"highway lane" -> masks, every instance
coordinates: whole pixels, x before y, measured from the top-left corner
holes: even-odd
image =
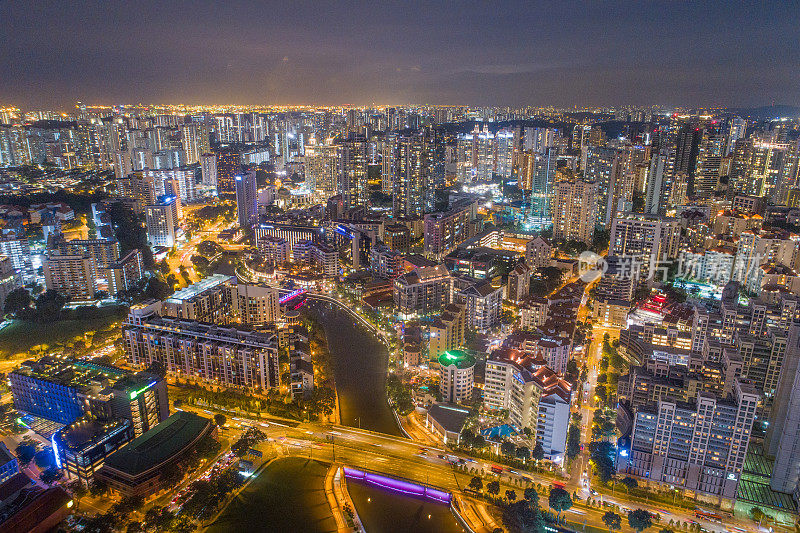
[[[531,473],[511,473],[506,471],[499,478],[489,470],[491,463],[447,452],[443,449],[424,445],[403,437],[396,437],[338,425],[324,425],[311,422],[298,424],[294,427],[278,422],[267,422],[236,417],[239,423],[255,425],[262,429],[275,444],[282,447],[284,453],[328,461],[337,462],[359,468],[363,468],[456,492],[463,491],[473,474],[456,470],[446,458],[442,459],[439,455],[465,460],[463,464],[478,469],[478,473],[484,477],[484,485],[491,479],[501,480],[501,496],[508,489],[514,489],[520,498],[528,479],[549,488],[554,478]],[[631,509],[641,508],[662,515],[664,523],[668,523],[670,518],[684,522],[697,521],[692,512],[662,504],[640,504],[625,501],[624,494],[619,493],[612,497],[603,496],[603,500]],[[580,530],[584,524],[606,530],[601,518],[604,511],[579,507],[566,515],[572,527]],[[707,531],[721,532],[726,531],[725,525],[733,525],[749,531],[759,531],[752,522],[732,519],[721,525],[699,520]],[[547,490],[540,497],[541,505],[547,506]]]

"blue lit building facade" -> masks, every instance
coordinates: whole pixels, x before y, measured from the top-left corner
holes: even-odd
[[[134,433],[132,423],[125,419],[121,419],[110,421],[99,421],[88,417],[84,417],[63,428],[52,436],[51,442],[56,460],[57,466],[63,469],[69,479],[77,479],[86,484],[91,480],[94,474],[104,463],[105,459],[134,438]]]
[[[20,471],[18,462],[16,458],[9,450],[3,442],[0,442],[0,484],[1,484]]]
[[[88,400],[83,391],[71,384],[66,384],[36,376],[14,371],[9,374],[10,385],[15,409],[32,415],[54,421],[63,424],[70,424],[82,415],[88,408]]]

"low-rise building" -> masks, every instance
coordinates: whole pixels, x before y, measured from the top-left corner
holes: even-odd
[[[525,259],[527,264],[532,268],[542,268],[550,266],[550,264],[552,253],[552,247],[546,239],[540,236],[537,236],[526,243],[525,252]]]
[[[441,438],[445,445],[458,445],[460,441],[460,435],[469,416],[469,411],[458,407],[442,404],[433,404],[427,411],[425,425],[430,431]]]
[[[387,279],[393,279],[399,276],[405,272],[403,266],[403,258],[401,254],[385,245],[378,244],[371,247],[370,258],[370,269],[376,277]]]
[[[338,250],[328,245],[310,240],[303,240],[296,242],[292,249],[292,258],[293,262],[297,263],[313,265],[317,267],[321,270],[324,277],[329,278],[334,278],[338,276],[339,272],[339,255]]]
[[[403,362],[405,367],[416,367],[421,365],[423,361],[422,354],[422,333],[419,323],[415,321],[406,323],[403,329],[402,342],[403,340]]]
[[[495,287],[491,281],[487,280],[479,283],[473,284],[458,292],[458,299],[466,304],[467,325],[476,330],[485,332],[499,325],[502,306],[502,299],[503,289],[502,285]]]
[[[314,367],[312,361],[304,357],[296,356],[291,358],[290,363],[290,385],[293,398],[304,398],[309,396],[312,392],[314,388]]]
[[[178,411],[163,422],[134,440],[106,459],[104,464],[95,474],[97,479],[107,484],[111,490],[125,496],[137,496],[146,497],[162,490],[161,475],[168,466],[180,463],[203,438],[216,438],[216,426],[211,420],[186,411]]]
[[[527,330],[534,329],[545,324],[547,320],[548,316],[549,300],[544,297],[534,295],[529,297],[524,300],[520,307],[520,318],[521,320],[520,327]]]
[[[387,224],[384,228],[383,239],[384,243],[391,249],[403,253],[407,253],[409,249],[411,241],[411,232],[409,227],[404,224]]]
[[[257,240],[257,247],[265,262],[274,265],[279,265],[288,261],[290,248],[289,244],[284,238],[269,235],[265,235]]]
[[[0,530],[11,532],[46,533],[57,529],[58,525],[70,514],[74,503],[70,495],[60,486],[43,489],[23,473],[17,473],[8,479],[0,485]]]
[[[574,324],[559,322],[553,318],[540,327],[530,331],[515,331],[505,339],[503,346],[534,354],[541,357],[551,369],[563,375],[566,371],[572,347],[572,337],[574,330]]]
[[[531,269],[523,260],[509,273],[508,278],[506,294],[507,299],[515,303],[519,303],[529,296],[530,290]]]

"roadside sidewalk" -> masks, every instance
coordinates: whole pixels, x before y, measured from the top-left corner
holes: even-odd
[[[325,480],[325,492],[332,512],[337,523],[337,529],[339,533],[349,533],[353,531],[362,532],[364,529],[356,510],[347,490],[345,480],[342,474],[342,468],[338,465],[334,463],[328,470]],[[352,521],[348,514],[343,510],[347,507],[352,510]]]

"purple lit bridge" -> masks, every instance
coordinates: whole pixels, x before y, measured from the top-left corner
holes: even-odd
[[[425,499],[447,505],[451,504],[452,495],[448,492],[405,480],[401,480],[370,472],[366,472],[361,470],[345,466],[343,468],[346,478],[358,481],[394,492]]]
[[[279,304],[284,304],[295,298],[300,296],[306,293],[308,291],[305,289],[300,289],[292,292],[283,296],[279,300]]]

